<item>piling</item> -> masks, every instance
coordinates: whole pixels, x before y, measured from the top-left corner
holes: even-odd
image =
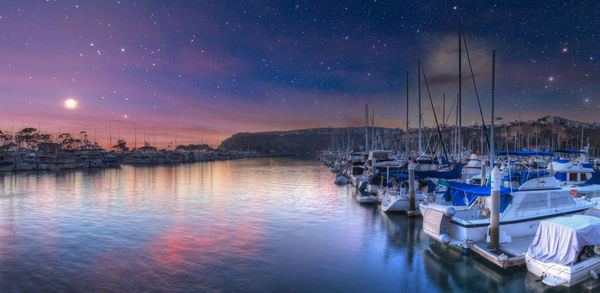
[[[413,163],[410,163],[408,167],[409,181],[409,210],[407,211],[407,215],[409,216],[413,216],[420,215],[420,211],[416,209],[415,196],[415,192],[414,188],[415,182],[415,176],[414,172],[415,166]]]
[[[481,170],[481,177],[480,184],[481,186],[485,186],[486,184],[486,173],[485,168],[486,170],[486,163],[485,165],[482,159]]]
[[[500,198],[501,176],[500,172],[497,167],[494,167],[491,173],[491,195],[490,216],[490,220],[489,233],[490,237],[489,248],[491,249],[495,249],[499,248],[499,214]]]

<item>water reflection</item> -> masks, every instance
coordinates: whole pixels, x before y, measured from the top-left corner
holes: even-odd
[[[117,169],[47,173],[2,174],[0,179],[0,287],[4,291],[128,291],[178,290],[183,291],[391,291],[470,292],[474,290],[498,292],[523,291],[526,287],[525,272],[502,273],[487,266],[473,257],[433,245],[422,232],[422,220],[408,218],[401,214],[384,215],[377,205],[356,204],[351,186],[338,187],[333,184],[334,175],[313,160],[281,159],[255,159],[153,167],[125,167]]]

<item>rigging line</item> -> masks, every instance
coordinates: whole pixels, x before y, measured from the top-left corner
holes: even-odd
[[[482,109],[478,92],[478,88],[477,88],[471,61],[469,51],[467,45],[466,38],[464,32],[463,33],[463,39],[465,47],[465,51],[467,56],[469,66],[472,78],[472,80],[477,100],[480,114],[487,144],[488,144],[488,149],[490,145],[490,142],[487,129],[483,115]]]
[[[456,104],[456,100],[454,100],[452,105],[449,111],[446,121],[443,121],[442,128],[442,132],[444,132],[447,125],[453,112],[454,108],[454,107]],[[434,148],[434,152],[437,151],[437,148],[439,144],[439,140],[438,142],[437,140]]]
[[[445,143],[444,145],[442,134],[439,125],[435,109],[432,100],[430,90],[428,84],[428,83],[424,69],[422,68],[423,75],[427,90],[434,117],[436,124],[437,130],[442,146],[446,160],[448,160],[448,156],[446,150]]]

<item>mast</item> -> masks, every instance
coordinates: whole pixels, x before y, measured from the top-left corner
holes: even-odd
[[[347,139],[346,152],[349,153],[350,151],[350,123],[348,118],[347,125]]]
[[[369,105],[365,104],[365,150],[368,154],[369,150],[368,139],[368,131],[369,117],[368,119],[369,114],[368,110],[368,106]]]
[[[462,56],[461,33],[461,25],[459,21],[458,34],[458,80],[458,117],[459,115],[458,124],[458,129],[457,138],[458,146],[457,144],[458,157],[459,163],[462,163],[462,139],[461,135],[462,129]]]
[[[495,112],[494,114],[495,106],[495,63],[496,51],[492,49],[492,75],[491,98],[491,122],[490,137],[490,152],[489,150],[491,167],[495,166],[494,165],[495,154],[494,145],[494,128]]]
[[[418,60],[418,141],[419,155],[422,155],[422,120],[421,101],[421,62],[419,58]]]
[[[372,150],[376,149],[375,132],[375,122],[374,117],[375,117],[374,113],[374,109],[372,107],[371,112],[371,148]]]
[[[580,150],[583,150],[584,148],[584,128],[582,124],[581,129],[581,137]]]
[[[442,121],[444,125],[446,124],[445,109],[446,94],[444,91],[443,96],[443,117]]]
[[[454,148],[455,155],[458,155],[458,122],[459,118],[458,100],[458,93],[457,95],[456,103],[455,120],[455,126],[454,145],[455,150]]]
[[[407,157],[409,154],[409,88],[408,69],[406,72],[406,134],[405,141],[406,139],[405,146],[405,153]]]

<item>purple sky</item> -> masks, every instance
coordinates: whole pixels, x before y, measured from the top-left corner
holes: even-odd
[[[366,102],[374,107],[378,125],[393,127],[403,126],[405,114],[405,71],[410,69],[411,124],[416,126],[416,59],[421,57],[437,111],[441,111],[442,93],[447,93],[447,112],[454,101],[457,91],[457,20],[461,16],[486,120],[489,112],[491,48],[497,50],[497,112],[507,120],[536,118],[549,114],[585,121],[593,121],[600,106],[598,74],[599,29],[598,4],[567,4],[550,2],[513,7],[486,3],[454,5],[445,2],[420,4],[393,2],[326,2],[219,1],[103,1],[93,4],[86,1],[53,1],[41,2],[3,1],[0,5],[0,129],[9,131],[31,126],[50,132],[85,130],[104,145],[120,136],[133,143],[135,128],[138,146],[144,140],[164,147],[168,142],[217,144],[235,132],[293,129],[323,126],[361,125],[363,119],[363,107]],[[464,125],[480,121],[466,57],[463,52],[463,101]],[[423,111],[427,126],[433,126],[433,118],[423,81]],[[65,109],[64,102],[68,97],[78,101],[77,109]]]

